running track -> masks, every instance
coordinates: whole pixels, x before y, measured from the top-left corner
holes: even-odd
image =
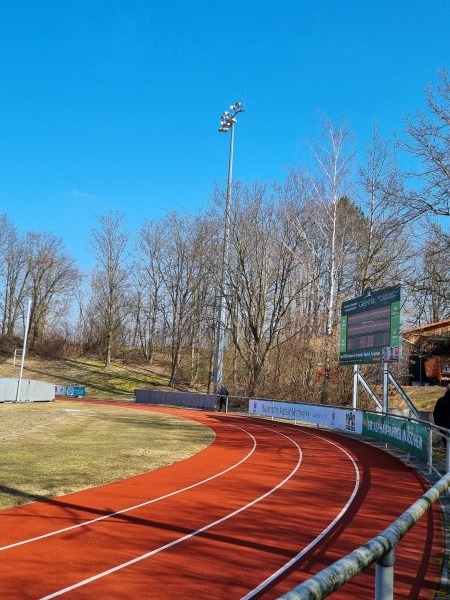
[[[123,403],[114,405],[131,409],[171,413],[203,423],[215,431],[215,442],[187,460],[123,481],[0,512],[0,599],[5,600],[48,599],[52,598],[97,600],[142,599],[168,600],[172,598],[224,600],[277,597],[382,531],[429,487],[415,471],[396,458],[373,447],[329,431],[231,415]],[[395,569],[396,599],[431,598],[439,578],[443,541],[443,525],[438,505],[398,544]],[[374,599],[374,567],[370,569],[332,595],[333,600]]]

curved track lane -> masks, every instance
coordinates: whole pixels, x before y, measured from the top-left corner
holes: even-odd
[[[188,410],[121,404],[131,409],[165,412],[196,420],[212,428],[216,434],[215,442],[191,458],[124,481],[9,510],[0,511],[0,597],[13,600],[62,598],[69,599],[165,599],[181,595],[187,598],[275,598],[381,531],[421,495],[428,486],[418,474],[394,457],[368,445],[326,431],[249,418]],[[399,545],[396,558],[396,598],[429,598],[438,576],[442,531],[440,513],[436,506]],[[374,598],[374,579],[370,569],[336,594],[332,598]]]

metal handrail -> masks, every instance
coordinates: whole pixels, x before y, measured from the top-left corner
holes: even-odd
[[[450,486],[450,473],[447,473],[385,530],[349,554],[335,562],[278,599],[279,600],[320,600],[328,596],[361,572],[370,565],[377,561],[375,600],[393,600],[393,576],[395,547],[400,540],[419,520]]]

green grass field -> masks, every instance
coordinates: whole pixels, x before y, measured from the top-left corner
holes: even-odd
[[[5,508],[115,481],[164,466],[192,455],[211,443],[214,437],[212,430],[184,419],[112,406],[99,406],[77,401],[58,401],[45,403],[0,403],[0,470],[1,474],[0,493],[0,508]]]

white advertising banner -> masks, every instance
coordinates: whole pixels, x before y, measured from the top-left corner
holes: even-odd
[[[332,407],[317,405],[291,403],[266,400],[250,399],[249,404],[249,415],[259,415],[267,417],[295,420],[326,426],[333,428],[362,434],[362,412],[351,409],[340,409]]]

